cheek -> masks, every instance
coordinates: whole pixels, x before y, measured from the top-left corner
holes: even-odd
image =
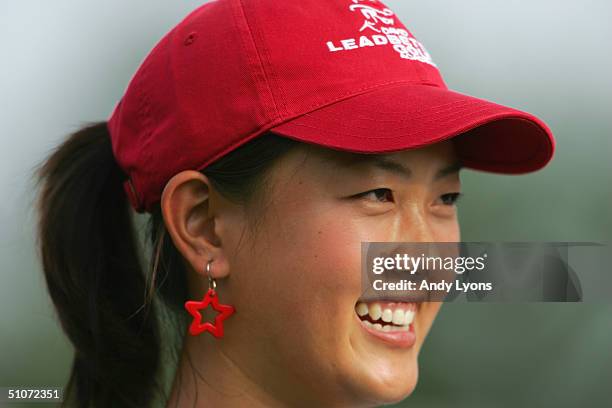
[[[458,220],[458,216],[456,208],[454,214],[443,217],[437,217],[432,214],[430,223],[433,235],[433,242],[460,242],[460,228]]]
[[[340,372],[343,377],[349,376],[353,366],[353,358],[349,335],[354,328],[354,306],[361,293],[360,257],[361,241],[357,231],[343,221],[341,216],[328,211],[312,211],[309,215],[287,222],[288,217],[278,217],[276,223],[267,222],[260,232],[251,253],[242,253],[235,267],[237,273],[236,300],[242,310],[240,326],[235,328],[238,332],[251,334],[248,344],[241,343],[245,355],[253,356],[277,367],[279,373],[289,373],[302,384],[333,384]],[[330,391],[321,388],[320,392]]]
[[[251,253],[242,254],[235,268],[239,276],[238,298],[248,312],[251,324],[257,324],[256,330],[264,329],[277,335],[278,341],[292,343],[296,349],[309,343],[317,347],[327,346],[343,341],[336,334],[351,323],[354,305],[361,292],[360,264],[361,238],[356,230],[330,209],[309,210],[290,208],[274,217],[276,221],[266,220],[256,239]]]
[[[358,297],[360,289],[360,239],[351,228],[339,218],[328,211],[308,217],[296,222],[286,223],[274,236],[270,243],[269,269],[261,273],[266,273],[276,282],[275,289],[285,293],[283,300],[288,308],[300,310],[300,316],[316,326],[324,326],[336,320],[322,317],[333,315],[342,309],[352,310],[352,306]]]
[[[428,333],[429,332],[436,317],[439,312],[443,302],[426,302],[421,305],[416,321],[416,327],[418,331],[417,341],[415,345],[418,352],[423,344]]]

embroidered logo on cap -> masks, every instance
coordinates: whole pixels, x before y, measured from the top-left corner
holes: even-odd
[[[395,27],[396,23],[394,12],[385,6],[378,0],[353,0],[348,9],[353,12],[358,12],[363,16],[364,20],[362,25],[358,33],[359,37],[343,39],[338,41],[332,40],[325,42],[330,52],[334,52],[349,51],[367,47],[382,46],[391,45],[401,58],[418,61],[429,64],[436,67],[430,55],[425,48],[409,31],[402,27]]]

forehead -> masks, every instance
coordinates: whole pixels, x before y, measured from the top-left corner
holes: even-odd
[[[452,140],[447,140],[418,148],[408,149],[399,151],[382,153],[357,153],[326,148],[320,146],[310,145],[307,148],[315,157],[323,163],[328,165],[353,168],[356,167],[375,167],[383,161],[391,161],[401,163],[408,166],[412,163],[414,165],[419,165],[429,163],[435,165],[440,162],[449,164],[458,161]]]
[[[293,182],[297,180],[299,184],[307,180],[311,181],[316,184],[329,184],[336,185],[376,175],[383,175],[398,176],[406,180],[421,180],[426,179],[433,182],[452,174],[458,174],[461,164],[456,155],[452,141],[445,141],[419,148],[379,154],[356,153],[332,149],[312,144],[303,144],[297,149],[290,152],[275,165],[276,169],[269,181],[277,181],[284,184]]]
[[[314,197],[318,194],[328,196],[332,192],[355,190],[363,186],[364,181],[380,177],[398,177],[405,183],[434,183],[443,179],[456,181],[461,164],[456,157],[451,143],[444,142],[421,148],[381,154],[368,154],[340,151],[315,145],[302,144],[297,148],[290,151],[274,164],[274,170],[265,178],[269,193],[280,194],[273,201],[280,200],[284,202],[312,202],[304,197]]]

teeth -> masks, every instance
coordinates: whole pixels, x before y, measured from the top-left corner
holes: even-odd
[[[361,317],[367,315],[368,313],[368,308],[367,304],[363,303],[358,303],[356,309],[357,314]]]
[[[410,331],[410,324],[396,326],[390,324],[372,323],[366,320],[361,321],[366,327],[373,328],[373,329],[385,332]]]
[[[415,317],[415,311],[412,309],[407,310],[400,308],[395,309],[389,308],[382,309],[381,305],[377,301],[370,304],[359,302],[355,308],[356,313],[361,317],[367,316],[369,313],[371,320],[380,322],[374,323],[367,320],[362,320],[362,323],[368,327],[386,332],[403,331],[408,331]]]
[[[407,310],[405,313],[404,321],[403,325],[408,325],[412,323],[415,315],[414,311],[410,310]]]
[[[404,311],[400,309],[396,309],[393,313],[392,322],[397,325],[403,325],[405,320],[405,316]]]
[[[382,311],[380,305],[377,303],[375,303],[369,307],[369,312],[370,316],[373,320],[377,320],[381,317],[382,313]]]

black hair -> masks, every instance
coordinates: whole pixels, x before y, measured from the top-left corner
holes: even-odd
[[[149,407],[157,396],[167,398],[159,373],[162,368],[162,345],[167,332],[163,325],[169,321],[179,322],[177,331],[186,327],[186,320],[179,318],[184,314],[183,305],[188,295],[186,268],[181,255],[167,235],[159,204],[150,212],[145,241],[140,241],[132,211],[122,186],[126,176],[115,160],[106,121],[86,125],[70,135],[39,165],[36,174],[39,191],[37,203],[38,218],[37,242],[47,287],[63,329],[75,349],[71,372],[65,393],[64,406],[91,407]],[[231,201],[251,207],[265,187],[265,178],[272,165],[300,142],[266,132],[220,159],[202,171],[210,180],[213,187]],[[176,318],[164,319],[164,309]],[[146,260],[145,252],[150,244],[150,259]],[[146,272],[141,266],[147,262]]]

